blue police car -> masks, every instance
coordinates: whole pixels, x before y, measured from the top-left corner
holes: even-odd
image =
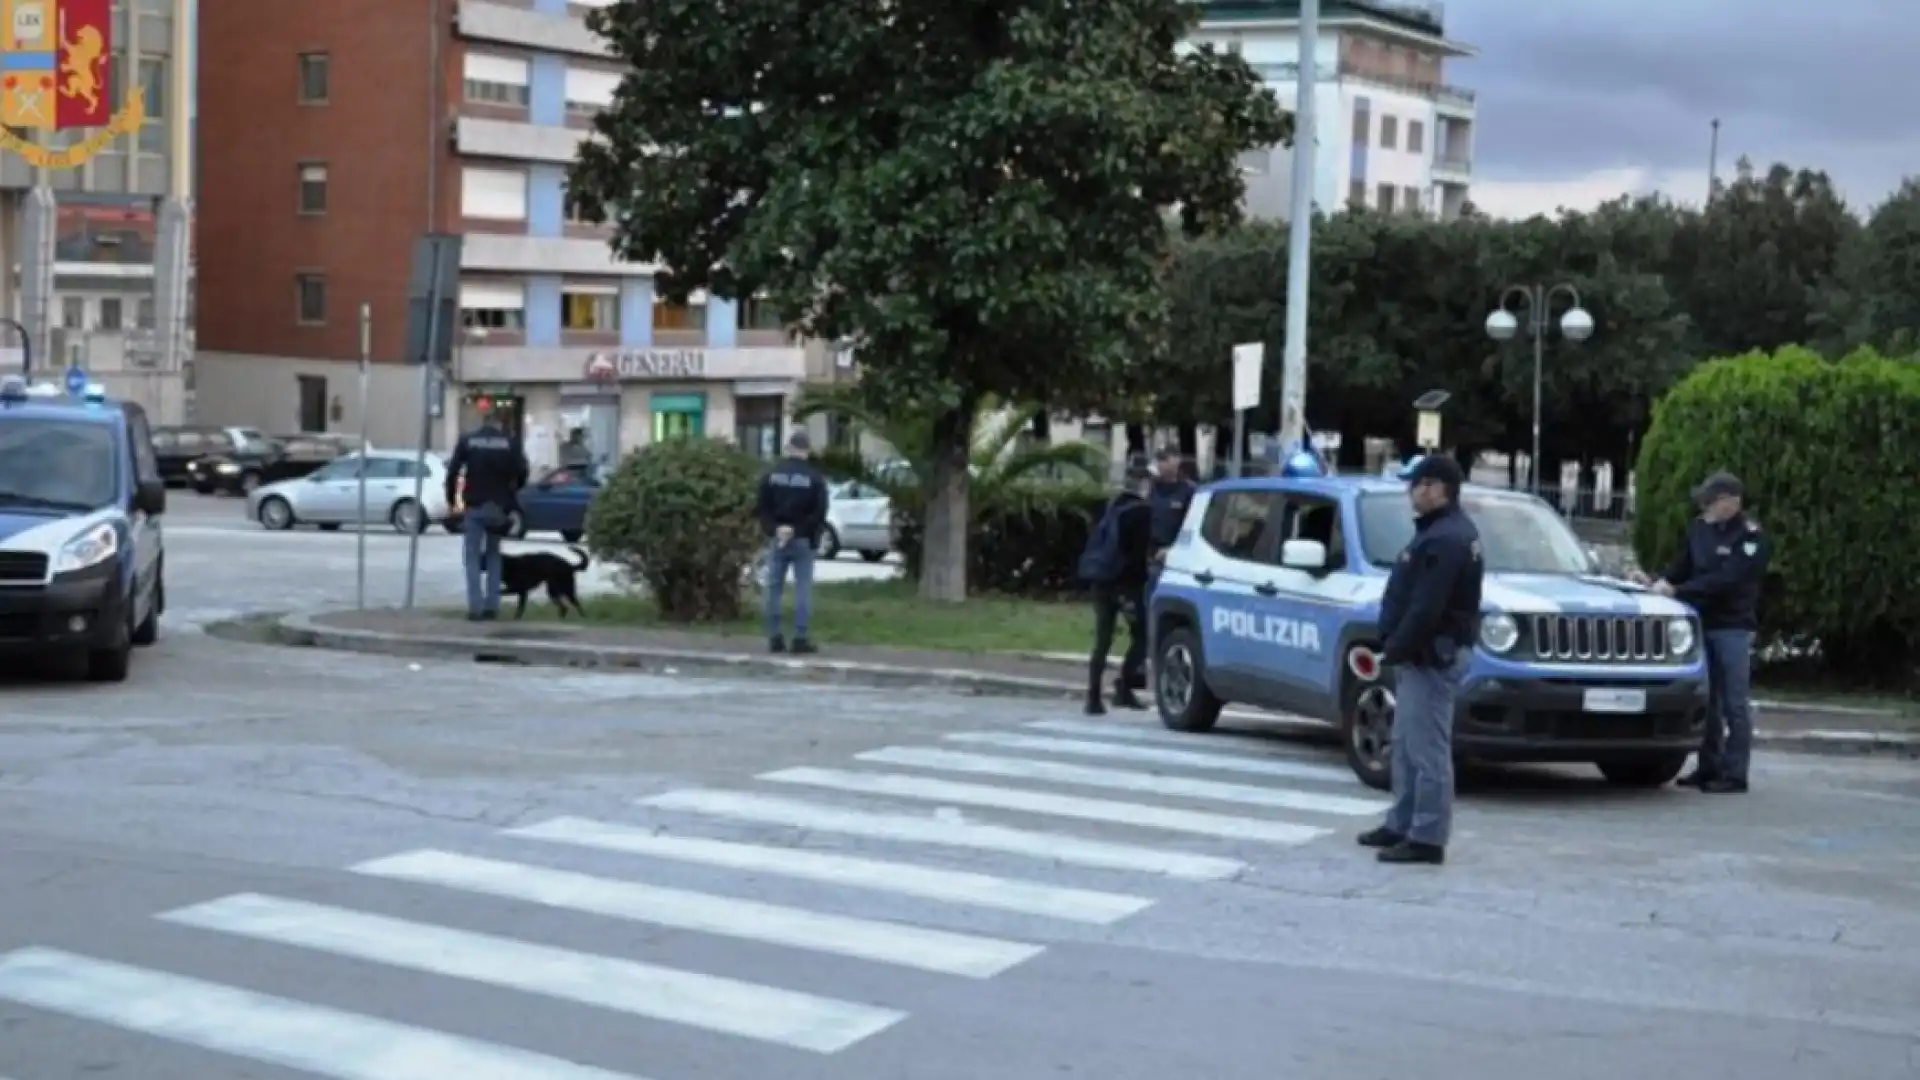
[[[144,411],[134,403],[109,401],[99,386],[88,386],[78,399],[50,385],[31,386],[20,376],[0,379],[0,653],[9,657],[70,655],[84,658],[89,679],[118,683],[128,676],[132,649],[155,642],[165,601],[160,516],[165,512],[166,496]]]
[[[1376,620],[1387,576],[1415,527],[1404,484],[1389,479],[1310,474],[1219,482],[1197,493],[1149,603],[1155,697],[1164,724],[1179,731],[1208,731],[1229,701],[1324,720],[1338,727],[1351,767],[1365,783],[1383,790],[1390,786],[1389,744],[1395,702],[1392,671],[1380,663]],[[1481,533],[1486,569],[1480,639],[1461,690],[1455,726],[1455,753],[1463,759],[1516,762],[1592,762],[1615,784],[1654,787],[1673,781],[1700,740],[1710,700],[1697,617],[1688,606],[1600,574],[1592,555],[1547,503],[1526,494],[1467,486],[1460,502]]]

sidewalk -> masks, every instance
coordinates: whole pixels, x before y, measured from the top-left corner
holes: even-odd
[[[664,674],[783,677],[867,687],[936,689],[948,692],[1077,701],[1086,688],[1078,666],[1085,657],[1067,654],[988,654],[826,645],[824,654],[803,658],[767,654],[759,638],[545,622],[477,624],[428,612],[386,609],[288,616],[275,633],[283,644],[385,655],[546,666],[609,668]],[[1877,753],[1920,758],[1920,718],[1838,704],[1761,700],[1756,742],[1773,748],[1822,753]],[[1324,733],[1325,725],[1283,715],[1230,709],[1228,715],[1299,725]]]

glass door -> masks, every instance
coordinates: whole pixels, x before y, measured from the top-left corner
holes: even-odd
[[[658,442],[676,439],[704,437],[705,396],[701,394],[655,394],[650,403],[653,442]]]

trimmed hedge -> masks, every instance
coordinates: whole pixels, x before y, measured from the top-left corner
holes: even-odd
[[[644,587],[655,599],[662,618],[676,622],[729,621],[742,616],[742,585],[748,570],[766,543],[755,515],[757,492],[765,464],[734,444],[719,439],[679,439],[654,443],[624,459],[591,504],[586,522],[588,547],[599,560],[619,566],[630,582]]]
[[[1709,473],[1725,468],[1746,485],[1748,510],[1772,539],[1773,557],[1763,613],[1764,631],[1793,641],[1818,640],[1821,659],[1828,668],[1877,678],[1904,677],[1920,657],[1920,547],[1912,539],[1920,514],[1920,365],[1863,350],[1834,363],[1805,348],[1788,347],[1772,355],[1758,353],[1710,362],[1698,368],[1658,402],[1637,463],[1638,509],[1634,540],[1642,565],[1655,574],[1676,555],[1693,510],[1689,490]]]
[[[1082,593],[1085,587],[1078,579],[1077,565],[1093,526],[1112,494],[1094,488],[1037,486],[1011,493],[994,504],[976,509],[969,544],[969,588],[972,592],[1039,598],[1058,598]],[[893,510],[898,532],[898,546],[910,577],[919,577],[922,549],[922,524],[916,509],[896,501]]]

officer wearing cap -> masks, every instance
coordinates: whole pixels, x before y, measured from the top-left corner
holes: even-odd
[[[1392,803],[1381,826],[1359,836],[1360,845],[1376,849],[1382,863],[1442,864],[1450,834],[1454,793],[1452,741],[1456,697],[1478,637],[1484,565],[1478,529],[1458,505],[1464,474],[1454,459],[1436,453],[1415,461],[1403,473],[1416,519],[1414,538],[1398,557],[1382,599],[1378,630],[1383,641],[1382,660],[1393,669],[1396,704],[1391,743]]]
[[[1770,556],[1770,545],[1759,524],[1744,513],[1744,485],[1731,473],[1719,472],[1708,477],[1691,493],[1700,515],[1689,525],[1680,554],[1658,579],[1649,583],[1656,592],[1682,600],[1695,608],[1701,619],[1713,699],[1695,770],[1679,782],[1709,793],[1739,793],[1747,791],[1752,742],[1751,661],[1761,590]]]

